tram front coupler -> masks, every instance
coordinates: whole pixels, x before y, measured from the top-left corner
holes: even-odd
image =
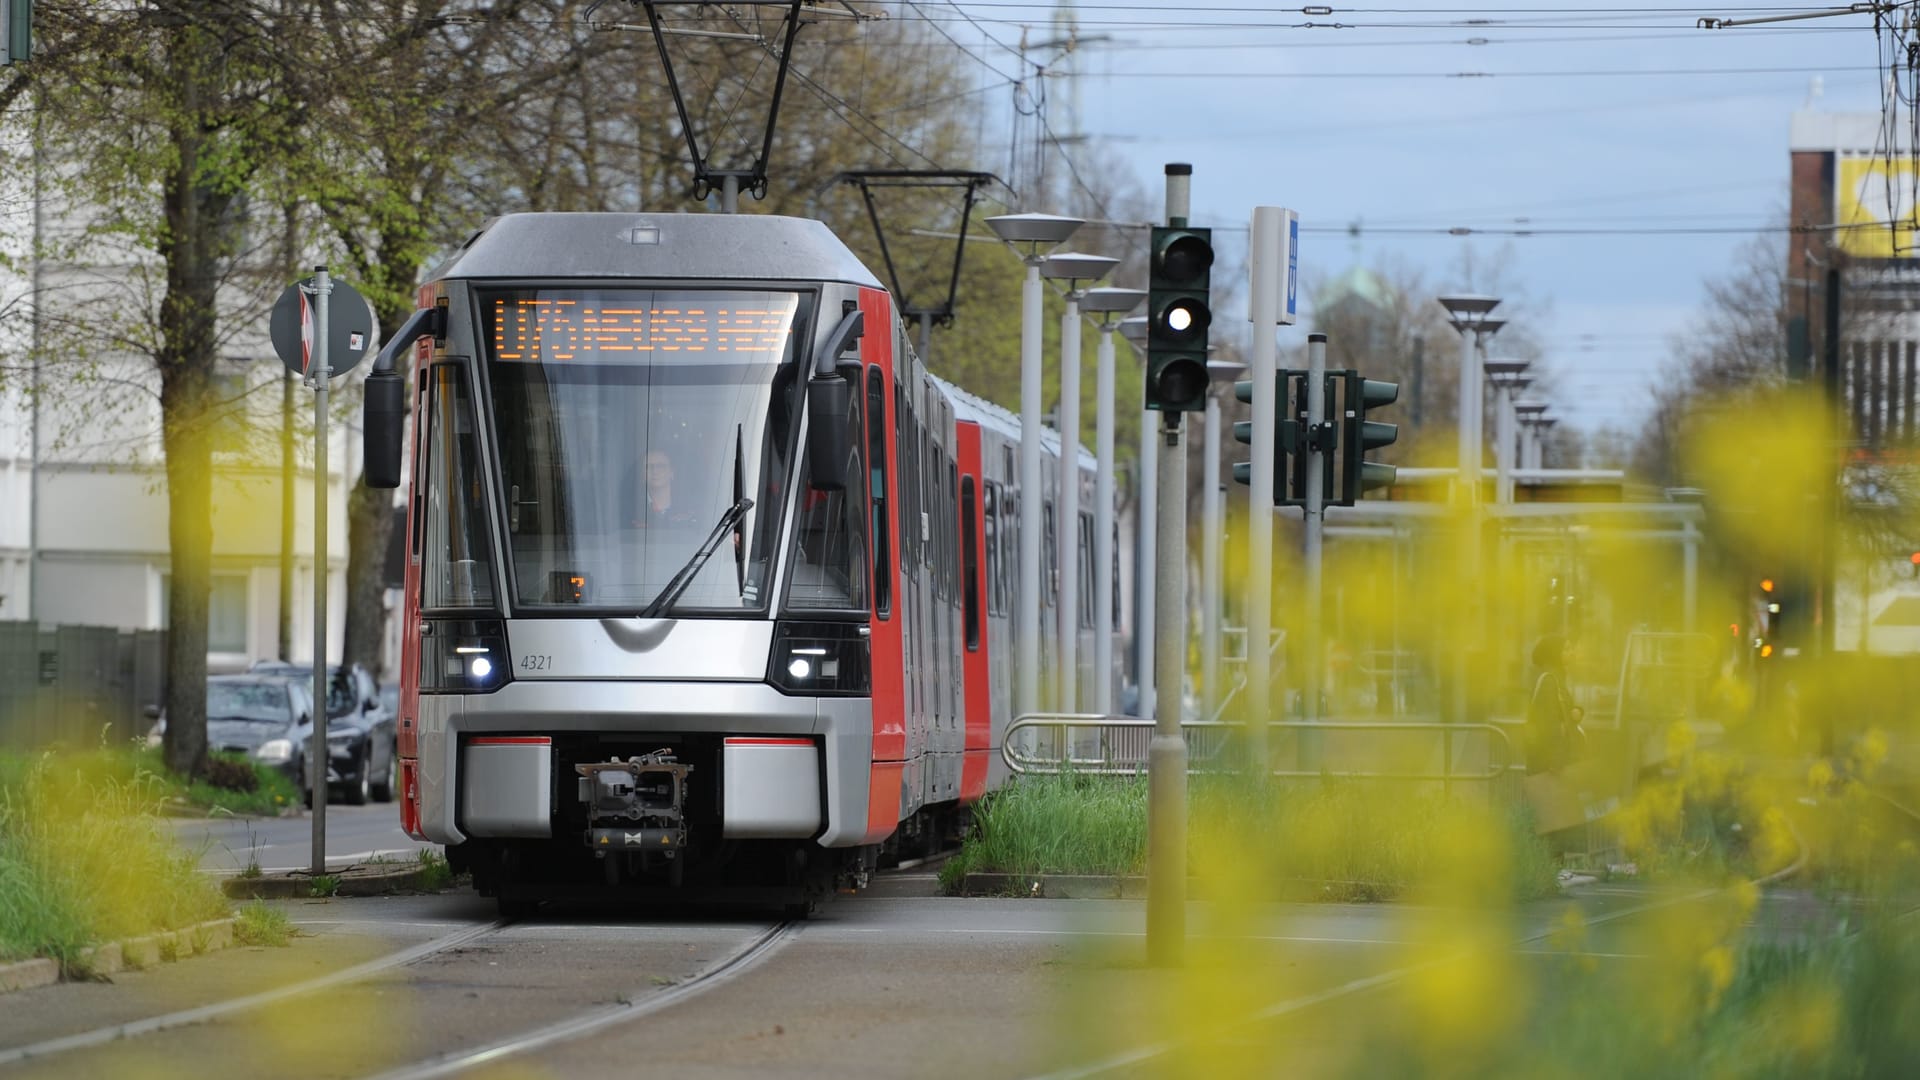
[[[587,806],[586,843],[598,856],[613,852],[650,852],[672,858],[688,845],[685,812],[686,779],[693,766],[677,762],[671,750],[660,751],[602,763],[577,765],[579,800]]]

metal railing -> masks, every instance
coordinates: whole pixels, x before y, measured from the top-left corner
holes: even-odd
[[[1237,697],[1248,686],[1246,674],[1248,656],[1245,651],[1246,627],[1227,627],[1224,633],[1230,638],[1237,636],[1242,645],[1239,655],[1227,655],[1222,657],[1222,670],[1235,665],[1235,673],[1232,683],[1214,708],[1209,720],[1213,722],[1220,722]],[[1268,652],[1270,676],[1277,680],[1281,673],[1281,667],[1273,662],[1277,658],[1284,659],[1282,655],[1287,640],[1285,629],[1270,631]]]
[[[1144,774],[1155,722],[1146,718],[1079,713],[1036,713],[1019,716],[1009,727],[1002,742],[1002,758],[1017,775],[1057,775],[1070,772],[1086,775],[1129,776]],[[1487,742],[1486,764],[1466,771],[1451,767],[1460,754],[1442,754],[1448,763],[1441,771],[1307,770],[1274,768],[1269,772],[1273,777],[1382,780],[1442,783],[1492,781],[1524,772],[1524,764],[1517,760],[1509,733],[1491,722],[1446,724],[1420,721],[1315,721],[1279,720],[1269,722],[1269,730],[1378,733],[1411,732],[1440,737],[1444,748],[1450,750],[1454,737],[1483,734]],[[1244,725],[1209,721],[1187,721],[1180,726],[1188,748],[1189,773],[1227,772],[1237,767],[1239,761],[1231,752],[1233,737]]]

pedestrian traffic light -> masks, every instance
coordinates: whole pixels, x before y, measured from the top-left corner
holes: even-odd
[[[1339,505],[1354,506],[1365,491],[1392,486],[1398,473],[1395,466],[1364,460],[1365,452],[1393,444],[1397,439],[1397,424],[1367,420],[1367,411],[1390,405],[1397,400],[1398,387],[1396,383],[1365,379],[1356,370],[1342,373],[1345,380],[1343,430],[1339,442],[1344,454]]]
[[[1210,269],[1215,257],[1208,228],[1156,226],[1151,231],[1147,339],[1148,360],[1145,387],[1145,408],[1166,411],[1203,411],[1209,378],[1206,366],[1210,313]]]

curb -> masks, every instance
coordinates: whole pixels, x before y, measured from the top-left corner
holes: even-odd
[[[333,876],[338,878],[338,886],[331,896],[348,897],[364,897],[390,895],[398,893],[424,891],[431,868],[415,864],[400,864],[392,866],[350,867]],[[228,877],[221,881],[222,892],[232,899],[305,899],[314,897],[312,876],[304,870],[285,874],[264,875],[250,878]]]
[[[197,953],[210,953],[233,945],[236,919],[228,918],[202,923],[172,931],[91,946],[78,951],[64,968],[55,958],[43,957],[0,966],[0,994],[50,985],[62,981],[87,981],[106,978],[124,971],[146,969]]]
[[[1085,899],[1138,899],[1146,896],[1146,879],[1140,876],[1090,875],[1025,875],[990,873],[968,873],[962,880],[958,895],[970,897]]]
[[[31,989],[55,983],[60,979],[60,967],[54,960],[46,958],[35,959],[0,965],[0,993]]]
[[[975,872],[964,875],[956,895],[964,897],[1139,900],[1147,898],[1147,877],[1141,875],[1007,874]],[[1399,895],[1395,890],[1358,882],[1334,882],[1305,879],[1285,879],[1260,892],[1259,898],[1265,901],[1375,903],[1395,901]],[[1219,899],[1217,883],[1189,877],[1185,891],[1190,899]]]

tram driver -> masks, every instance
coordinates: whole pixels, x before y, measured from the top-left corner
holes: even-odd
[[[630,523],[634,528],[689,528],[697,525],[695,514],[687,505],[674,502],[674,467],[672,458],[666,451],[655,449],[646,454],[644,470],[644,491]]]

